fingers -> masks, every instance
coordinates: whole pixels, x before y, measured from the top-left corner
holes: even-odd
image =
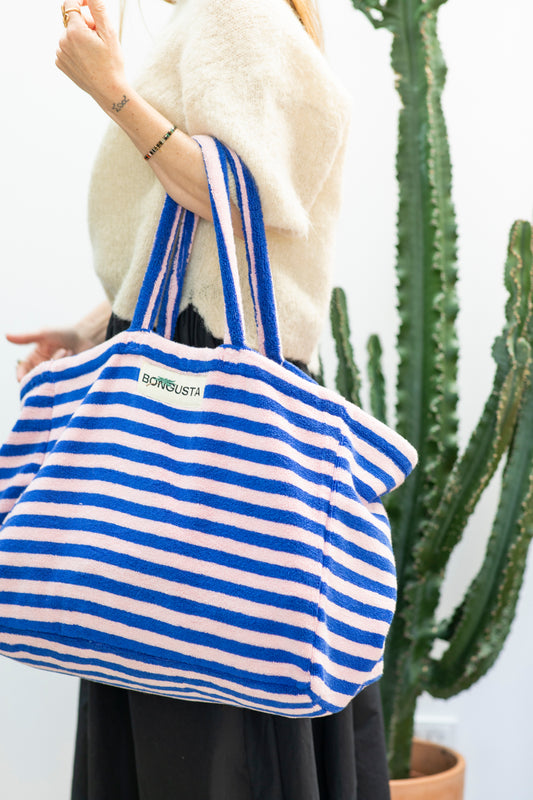
[[[100,34],[111,30],[112,28],[104,0],[86,0],[86,4],[94,21],[95,27]]]
[[[6,334],[6,339],[12,343],[17,344],[26,344],[39,343],[42,339],[44,334],[39,332],[40,333],[18,334]]]
[[[68,29],[69,25],[73,29],[80,27],[86,22],[82,12],[80,2],[77,0],[65,0],[62,4],[62,9],[64,26]]]
[[[44,363],[47,361],[52,361],[67,357],[73,354],[71,350],[64,348],[58,348],[50,357],[46,357],[43,353],[36,350],[32,352],[29,356],[16,362],[16,376],[18,383],[31,371],[40,364]]]

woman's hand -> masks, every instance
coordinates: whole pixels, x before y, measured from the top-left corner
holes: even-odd
[[[16,378],[19,382],[23,377],[42,362],[67,356],[91,347],[92,343],[81,340],[75,329],[67,329],[63,330],[44,330],[36,333],[22,334],[7,334],[6,338],[12,343],[21,345],[36,344],[28,356],[17,362]]]
[[[103,0],[67,0],[63,7],[80,11],[71,10],[68,15],[68,25],[59,43],[56,59],[56,64],[69,78],[107,110],[121,92],[127,91],[127,84],[121,47],[117,34],[110,20]],[[83,12],[84,7],[88,12],[86,16]]]
[[[24,358],[18,362],[16,375],[18,382],[34,368],[45,361],[57,359],[82,352],[104,341],[107,324],[111,311],[109,303],[104,301],[76,325],[70,328],[43,330],[35,333],[23,334],[7,334],[6,338],[12,343],[22,345],[35,344],[34,349]]]

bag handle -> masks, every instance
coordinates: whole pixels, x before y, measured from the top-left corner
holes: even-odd
[[[231,215],[231,205],[228,176],[228,165],[234,175],[247,255],[249,280],[255,313],[259,350],[278,363],[283,363],[270,267],[259,194],[249,170],[234,152],[210,136],[194,137],[201,148],[207,175],[220,264],[226,315],[226,327],[224,343],[241,348],[245,346],[243,319],[243,309]],[[178,314],[183,282],[197,221],[191,213],[180,209],[174,201],[167,197],[160,220],[151,256],[130,330],[153,330],[157,318],[159,334],[171,337]]]

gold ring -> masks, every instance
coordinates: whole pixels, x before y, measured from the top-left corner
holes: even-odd
[[[62,15],[64,27],[66,28],[68,27],[69,17],[69,13],[75,12],[82,14],[82,13],[79,7],[71,8],[66,9],[63,5],[62,8]]]

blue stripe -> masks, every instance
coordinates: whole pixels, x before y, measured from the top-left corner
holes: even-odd
[[[396,590],[389,585],[362,575],[350,569],[335,559],[329,557],[325,557],[324,562],[324,567],[330,570],[333,575],[353,585],[375,593],[387,598],[392,599],[396,599]],[[389,563],[389,572],[394,574],[392,567]]]
[[[316,649],[326,655],[330,663],[363,672],[369,672],[375,666],[375,658],[370,659],[348,653],[333,646],[320,637],[317,637],[314,644]],[[372,645],[383,651],[386,637],[382,636],[380,644]]]
[[[26,485],[18,486],[13,486],[9,485],[1,494],[0,496],[3,500],[8,499],[14,499],[19,497],[26,488]]]
[[[81,403],[89,391],[95,378],[88,373],[86,384],[74,390],[60,391],[54,396],[53,408],[57,409],[64,404],[73,404],[76,402]],[[28,398],[26,405],[39,408],[47,407],[41,401],[47,398],[38,395]],[[60,389],[63,384],[62,378],[55,386]],[[64,382],[68,384],[68,380]]]
[[[377,525],[375,526],[369,521],[347,511],[332,503],[330,511],[331,517],[339,522],[346,530],[346,538],[339,534],[334,532],[329,534],[334,542],[336,547],[349,553],[351,552],[352,545],[352,541],[349,537],[350,530],[356,530],[365,533],[374,538],[387,548],[392,554],[391,543],[389,538]]]
[[[328,688],[335,692],[353,697],[360,688],[358,684],[343,680],[333,676],[326,671],[321,664],[313,663],[311,666],[311,674],[320,677],[324,682]],[[375,667],[375,661],[365,662],[369,665],[367,670],[362,666],[361,671],[368,672]],[[369,681],[366,685],[375,681]],[[325,708],[325,703],[322,702]]]
[[[317,604],[287,593],[282,595],[263,589],[213,577],[148,561],[94,546],[44,543],[18,540],[3,540],[0,544],[0,551],[12,553],[42,554],[55,556],[59,562],[55,568],[59,571],[64,558],[71,557],[97,561],[121,568],[134,570],[148,576],[155,576],[172,582],[191,586],[200,585],[202,589],[276,608],[305,614],[313,619],[317,613]],[[214,563],[245,572],[250,575],[259,575],[291,581],[291,570],[281,570],[274,565],[260,565],[253,561],[242,557],[225,558],[225,553],[191,545],[174,550],[182,555]],[[295,569],[294,581],[318,590],[319,579]],[[31,567],[17,567],[5,566],[0,568],[0,576],[18,578],[18,570],[27,570],[31,573],[40,571]],[[90,574],[85,578],[83,572],[69,572],[71,583],[77,575],[81,582],[86,580],[98,587],[100,578]],[[180,599],[163,600],[159,604],[175,609]],[[127,592],[127,586],[121,592]],[[139,587],[139,592],[146,591]]]
[[[327,623],[327,628],[331,633],[345,638],[351,641],[378,648],[382,648],[384,643],[384,636],[378,632],[367,631],[338,620],[328,615],[326,620],[326,615],[323,609],[319,607],[318,612],[319,620]]]
[[[283,379],[277,373],[284,368],[254,351],[247,349],[243,350],[247,362],[235,363],[216,357],[208,361],[200,361],[195,358],[193,347],[190,358],[171,355],[148,345],[135,345],[135,354],[155,360],[171,369],[180,370],[193,373],[206,373],[212,370],[220,370],[226,374],[262,381],[273,388],[282,395],[293,398],[308,406],[314,417],[317,412],[327,414],[342,419],[351,431],[358,437],[389,457],[394,464],[407,476],[412,470],[412,466],[408,459],[388,441],[375,432],[350,417],[343,403],[335,400],[337,396],[333,391],[330,398],[319,397],[305,386],[310,381],[304,380],[301,388],[290,381],[290,377]],[[338,438],[340,429],[336,426],[324,424],[323,429],[328,435]],[[120,372],[121,368],[109,368],[109,378],[119,377],[113,370]],[[239,353],[239,348],[223,346],[214,349],[214,353],[223,349],[234,350]],[[100,376],[108,378],[107,371]],[[266,369],[261,364],[269,365]],[[123,373],[121,377],[129,377]]]
[[[6,467],[0,468],[0,480],[7,480],[18,475],[36,474],[42,464],[39,462],[28,462],[15,467]],[[0,463],[2,463],[2,453],[0,450]]]
[[[345,539],[341,536],[331,532],[327,535],[332,546],[351,557],[357,558],[370,565],[395,576],[394,560],[390,543],[387,543],[387,547],[390,552],[390,558],[382,556],[375,552],[359,546],[355,543],[353,535],[349,538]],[[381,537],[375,536],[376,530],[381,533],[378,528],[372,528],[369,524],[365,532],[379,541]]]
[[[361,479],[354,475],[348,460],[345,456],[340,456],[338,467],[345,470],[348,486],[352,483],[355,489],[366,501],[370,503],[376,500],[380,496],[390,491],[394,488],[396,481],[384,470],[367,459],[355,450],[354,446],[345,438],[340,445],[350,452],[355,463],[375,478],[383,483],[385,487],[378,493],[375,488],[368,485],[361,481]],[[364,487],[364,493],[361,492],[361,487]]]
[[[47,383],[52,383],[60,386],[62,382],[67,382],[73,379],[77,379],[96,371],[106,363],[112,353],[118,351],[120,347],[118,343],[114,345],[110,339],[109,347],[104,349],[98,356],[73,366],[65,367],[61,362],[54,362],[54,371],[48,370],[37,374],[21,389],[21,399],[25,398],[26,395],[35,388]],[[57,404],[55,395],[52,399],[52,405]]]
[[[48,445],[48,441],[47,441],[30,444],[4,444],[0,450],[0,458],[20,457],[26,455],[32,455],[38,453],[46,453]]]
[[[38,408],[42,409],[49,408],[54,408],[58,405],[56,395],[52,396],[34,394],[26,397],[24,404],[24,408]],[[57,388],[62,384],[58,383]],[[84,393],[86,393],[86,389],[83,389]]]
[[[67,414],[59,417],[43,419],[28,419],[20,420],[14,428],[14,432],[28,432],[32,431],[37,432],[48,431],[66,426],[72,417],[72,414]]]
[[[393,616],[393,611],[363,602],[334,589],[323,580],[321,588],[321,593],[330,600],[333,605],[344,611],[351,612],[355,612],[369,620],[375,620],[391,624]],[[323,618],[329,620],[329,615]]]
[[[322,421],[290,410],[281,402],[257,392],[249,391],[240,387],[235,388],[213,383],[207,383],[205,391],[205,397],[210,399],[219,400],[262,410],[267,410],[290,422],[291,426],[300,428],[308,433],[313,433],[323,435],[329,435],[337,442],[340,437],[340,430],[326,424]],[[291,395],[284,395],[282,399]]]

